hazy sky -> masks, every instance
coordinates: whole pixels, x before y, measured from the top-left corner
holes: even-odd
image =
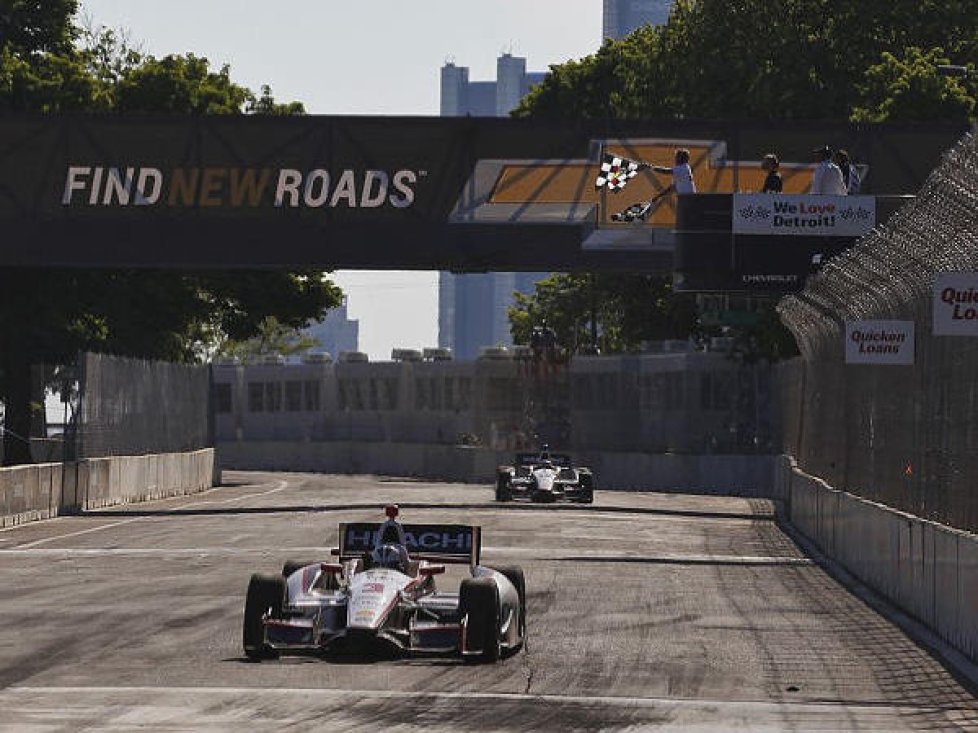
[[[496,59],[503,51],[527,58],[527,71],[545,71],[549,65],[595,53],[601,40],[602,0],[354,0],[165,0],[81,0],[81,17],[91,24],[125,31],[132,45],[154,56],[189,52],[208,58],[216,68],[229,63],[233,80],[258,92],[262,84],[269,84],[277,101],[302,101],[310,114],[330,115],[439,115],[440,67],[448,60],[470,68],[470,80],[495,80]],[[437,273],[340,271],[334,279],[349,295],[350,317],[360,319],[360,348],[374,360],[389,358],[392,346],[418,348],[437,345]]]

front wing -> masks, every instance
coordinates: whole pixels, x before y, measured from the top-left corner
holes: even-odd
[[[574,501],[582,501],[592,494],[578,483],[562,483],[555,487],[553,491],[547,492],[541,491],[540,494],[547,493],[555,500]],[[530,500],[534,499],[535,488],[532,483],[512,482],[510,485],[510,491],[512,498],[525,498]]]
[[[594,490],[593,485],[587,485],[579,478],[573,481],[557,480],[553,491],[538,490],[533,478],[520,476],[512,469],[500,471],[497,480],[497,500],[501,491],[508,491],[510,499],[520,499],[554,501],[587,502],[593,499]],[[578,477],[585,475],[583,471],[578,470]]]
[[[306,599],[294,605],[285,604],[280,615],[266,615],[262,620],[264,643],[274,653],[315,653],[341,649],[354,652],[376,649],[379,643],[405,652],[458,654],[469,655],[472,642],[466,638],[467,618],[460,613],[458,593],[435,593],[413,600],[403,600],[391,609],[384,621],[375,629],[347,628],[347,599],[342,591],[322,596],[315,605]],[[499,588],[500,609],[498,633],[500,648],[513,651],[523,643],[523,629],[518,620],[522,615],[522,598],[510,581],[498,571],[477,565],[472,572],[475,577],[492,577]]]
[[[326,651],[332,649],[353,649],[385,643],[404,651],[445,652],[461,651],[463,625],[458,613],[458,594],[437,594],[409,602],[401,602],[390,611],[385,621],[376,629],[348,629],[347,624],[347,602],[342,593],[336,593],[317,608],[284,606],[281,618],[266,618],[264,623],[266,644],[276,652],[295,653]]]

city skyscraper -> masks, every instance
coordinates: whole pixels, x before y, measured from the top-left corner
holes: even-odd
[[[505,116],[515,108],[533,85],[545,78],[546,72],[526,72],[526,59],[506,53],[497,58],[497,76],[495,80],[485,81],[470,81],[468,67],[458,66],[453,62],[446,63],[441,70],[441,85],[440,116],[467,116],[482,117]]]
[[[657,25],[662,25],[667,22],[674,0],[604,0],[603,9],[603,38],[621,39],[636,29],[646,24]]]
[[[474,359],[482,346],[512,345],[507,311],[514,302],[513,292],[531,293],[536,281],[545,278],[548,273],[526,273],[498,272],[471,274],[440,272],[439,277],[438,346],[452,349],[458,359]],[[441,116],[507,116],[535,84],[544,78],[545,72],[526,72],[526,59],[506,53],[497,58],[496,80],[490,81],[470,81],[468,68],[459,66],[451,61],[441,68]]]
[[[341,351],[357,351],[359,339],[359,320],[348,318],[347,298],[345,295],[340,305],[328,311],[322,320],[310,323],[303,331],[304,334],[318,340],[319,344],[311,350],[315,352],[327,351],[335,360]]]

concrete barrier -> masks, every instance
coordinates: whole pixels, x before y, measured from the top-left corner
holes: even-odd
[[[62,468],[61,464],[35,464],[29,466],[5,468],[0,469],[0,528],[31,521],[50,518],[57,515],[60,503]]]
[[[298,442],[293,441],[227,441],[217,445],[219,466],[225,469],[250,470],[292,470],[347,474],[366,473],[417,477],[438,480],[483,483],[494,483],[497,465],[512,463],[513,451],[497,451],[486,448],[432,444],[349,441]],[[772,481],[776,466],[785,462],[779,455],[711,455],[631,453],[586,451],[574,455],[575,462],[593,468],[599,489],[676,491],[733,494],[748,496],[778,496],[787,484],[782,475],[781,489],[776,489]]]
[[[488,483],[494,481],[497,462],[511,460],[511,455],[480,448],[446,445],[348,441],[312,442],[278,441],[221,442],[216,448],[220,469],[254,470],[283,470],[346,474],[366,474],[408,476],[448,481]]]
[[[87,459],[79,462],[79,482],[76,494],[77,507],[81,509],[92,509],[106,506],[151,500],[201,491],[214,485],[214,449],[210,448],[192,452],[110,457]]]
[[[931,522],[830,487],[823,481],[792,467],[785,504],[786,514],[791,524],[824,552],[860,580],[909,615],[915,618],[974,661],[978,662],[978,553],[978,536]]]
[[[50,463],[0,468],[0,528],[25,522],[50,518],[69,512],[198,492],[215,485],[219,472],[216,467],[214,448],[187,453],[113,457],[82,460],[76,463]]]

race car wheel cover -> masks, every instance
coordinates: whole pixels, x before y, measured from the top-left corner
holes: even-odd
[[[518,615],[519,631],[520,644],[525,640],[526,624],[526,607],[525,600],[526,596],[525,581],[525,576],[521,567],[516,565],[510,566],[491,566],[491,568],[502,574],[513,584],[517,591],[519,600],[519,611]]]

